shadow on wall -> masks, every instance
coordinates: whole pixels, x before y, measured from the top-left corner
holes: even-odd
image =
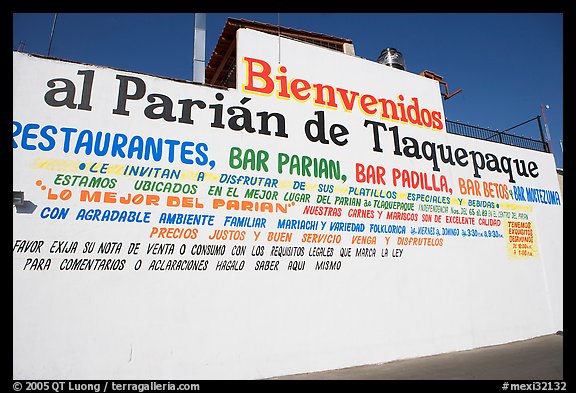
[[[563,169],[557,169],[558,182],[559,182],[560,193],[563,200]]]

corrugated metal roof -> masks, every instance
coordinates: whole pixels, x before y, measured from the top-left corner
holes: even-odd
[[[287,37],[344,52],[344,44],[353,44],[352,40],[337,37],[324,34],[311,32],[265,23],[240,19],[228,18],[214,50],[206,67],[205,78],[205,84],[222,87],[235,87],[236,81],[236,75],[235,71],[236,61],[236,31],[240,28],[248,28],[271,34]]]

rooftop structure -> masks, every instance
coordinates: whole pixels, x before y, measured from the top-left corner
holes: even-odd
[[[214,50],[206,67],[205,78],[205,83],[208,85],[222,87],[235,87],[236,79],[235,71],[236,61],[236,31],[241,28],[248,28],[267,33],[298,40],[342,52],[348,54],[354,55],[354,49],[352,40],[337,37],[319,33],[316,33],[259,22],[232,18],[228,18]]]

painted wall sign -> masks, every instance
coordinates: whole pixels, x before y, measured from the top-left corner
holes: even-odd
[[[353,56],[241,28],[237,34],[237,89],[224,90],[102,67],[41,58],[13,52],[13,190],[23,197],[14,203],[13,232],[14,379],[250,379],[351,366],[472,348],[547,334],[562,329],[562,204],[553,155],[447,134],[438,82]]]

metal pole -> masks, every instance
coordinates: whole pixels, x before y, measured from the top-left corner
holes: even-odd
[[[537,118],[534,118],[530,119],[522,123],[516,125],[503,131],[504,132],[506,132],[518,127],[532,121]]]
[[[537,117],[539,128],[540,133],[541,137],[541,140],[543,144],[544,150],[546,152],[550,152],[550,150],[548,144],[545,139],[544,136],[540,119],[541,117],[539,114]]]
[[[47,55],[50,56],[51,47],[54,33],[55,29],[55,27],[57,19],[57,13],[55,13],[51,32],[49,44],[48,51]]]
[[[541,104],[541,110],[543,117],[544,121],[544,125],[546,133],[546,142],[548,143],[549,151],[550,152],[554,151],[552,149],[551,137],[549,131],[547,118],[546,113],[546,109],[550,108],[548,107],[550,106],[546,105]]]
[[[194,42],[193,76],[193,81],[204,84],[205,82],[205,51],[206,29],[206,13],[195,13]]]

